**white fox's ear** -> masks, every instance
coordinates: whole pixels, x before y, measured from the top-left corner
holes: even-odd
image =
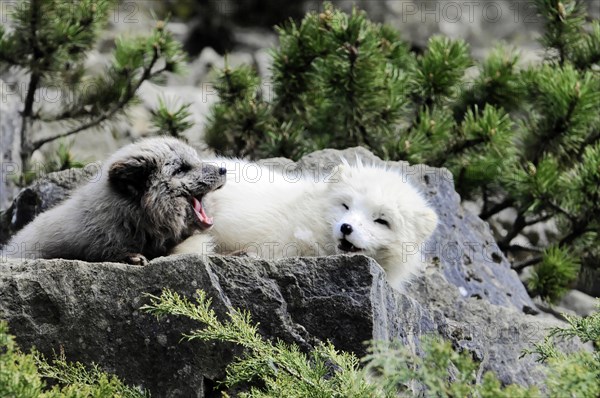
[[[346,181],[351,175],[351,168],[347,162],[342,159],[343,163],[333,166],[330,173],[328,173],[328,181],[331,182]]]
[[[344,164],[340,164],[332,167],[327,179],[330,182],[338,182],[343,180],[344,179],[345,169],[347,168]]]
[[[415,232],[416,236],[420,243],[424,242],[432,235],[436,228],[438,223],[438,217],[435,211],[430,208],[426,208],[421,210],[420,210],[415,213]]]
[[[362,159],[357,153],[356,156],[356,166],[359,168],[363,168],[364,166]]]

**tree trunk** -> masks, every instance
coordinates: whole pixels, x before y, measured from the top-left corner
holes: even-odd
[[[15,184],[15,180],[21,171],[20,162],[20,149],[21,145],[20,141],[21,119],[20,113],[22,105],[20,98],[17,92],[2,80],[0,80],[0,153],[1,157],[0,172],[0,210],[7,208],[14,198],[18,190]]]

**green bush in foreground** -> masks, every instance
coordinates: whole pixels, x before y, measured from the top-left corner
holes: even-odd
[[[568,326],[551,328],[548,335],[542,343],[537,343],[532,350],[526,350],[523,355],[536,354],[539,362],[547,363],[549,367],[548,377],[546,384],[549,391],[549,396],[559,398],[564,396],[579,397],[600,397],[600,301],[598,311],[589,317],[583,318],[566,315]],[[584,343],[592,343],[593,351],[589,352],[585,351],[567,354],[561,352],[556,349],[555,338],[568,339],[577,338]]]
[[[185,336],[188,340],[217,341],[234,343],[243,346],[245,354],[228,366],[224,387],[242,386],[250,389],[240,397],[353,397],[378,398],[403,396],[412,397],[424,389],[426,396],[449,397],[501,397],[512,398],[541,396],[535,388],[526,389],[516,385],[503,387],[493,373],[487,372],[480,381],[478,372],[479,364],[474,362],[467,352],[458,353],[453,350],[450,343],[435,339],[423,340],[424,355],[420,358],[398,344],[374,343],[371,354],[366,358],[365,367],[361,367],[359,359],[352,354],[338,351],[329,343],[319,345],[309,354],[302,353],[297,347],[280,342],[273,343],[261,337],[247,312],[232,310],[228,313],[229,320],[221,322],[210,307],[211,301],[203,291],[198,290],[195,304],[169,290],[163,290],[160,297],[150,295],[151,303],[141,308],[158,316],[173,315],[184,316],[202,323],[204,327]]]
[[[159,317],[167,315],[184,316],[202,323],[205,327],[184,336],[189,340],[214,341],[234,343],[244,348],[244,354],[229,365],[222,386],[226,390],[234,387],[243,389],[239,397],[289,397],[293,398],[318,397],[388,398],[421,396],[447,398],[469,397],[478,398],[532,398],[551,397],[597,398],[600,394],[600,312],[586,318],[568,317],[568,327],[551,329],[545,341],[524,352],[522,356],[534,354],[547,365],[547,379],[539,383],[545,387],[544,394],[535,387],[527,388],[517,385],[503,386],[493,372],[482,373],[481,364],[474,361],[468,352],[455,352],[449,342],[430,337],[422,339],[422,354],[418,356],[397,342],[373,342],[368,356],[361,361],[352,354],[338,351],[329,343],[319,345],[308,354],[301,352],[297,346],[279,342],[273,343],[260,337],[247,312],[231,310],[226,321],[220,321],[210,307],[211,301],[203,291],[198,291],[195,303],[165,288],[160,297],[149,295],[151,303],[141,308]],[[80,363],[68,363],[63,354],[50,363],[37,353],[25,354],[19,351],[4,322],[0,322],[0,397],[146,397],[147,393],[125,385],[116,377],[105,374],[96,365],[88,370]],[[593,343],[594,351],[564,354],[557,350],[553,338],[574,338]],[[48,389],[42,378],[47,378],[59,384]]]
[[[221,322],[210,307],[211,299],[206,297],[205,292],[198,290],[195,304],[169,290],[164,290],[160,297],[150,296],[152,303],[141,308],[157,316],[172,315],[184,316],[202,323],[205,327],[185,336],[188,340],[199,339],[205,341],[213,340],[240,344],[245,350],[245,355],[228,366],[225,387],[231,387],[241,384],[245,385],[260,381],[264,384],[264,388],[251,387],[249,392],[241,394],[242,397],[335,397],[380,397],[388,396],[363,378],[359,366],[359,360],[352,354],[336,351],[332,344],[320,344],[308,355],[300,351],[297,346],[278,342],[274,344],[262,338],[257,331],[257,326],[252,324],[248,312],[232,310],[228,313],[229,320]]]
[[[110,398],[114,397],[127,398],[142,398],[148,395],[135,388],[124,385],[117,377],[108,375],[95,366],[88,370],[80,363],[68,363],[63,354],[50,363],[42,356],[36,352],[29,354],[22,353],[16,345],[12,336],[8,334],[8,328],[6,322],[0,322],[0,397],[29,398],[52,398],[56,397],[75,398]],[[59,384],[49,389],[42,378],[47,378]]]

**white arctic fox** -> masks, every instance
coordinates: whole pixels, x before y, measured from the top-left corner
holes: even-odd
[[[228,169],[227,182],[222,189],[207,194],[204,199],[205,207],[214,219],[214,226],[205,233],[191,237],[175,248],[174,253],[221,253],[244,252],[261,258],[272,259],[294,256],[313,256],[337,254],[365,254],[375,259],[387,272],[388,281],[394,286],[398,286],[415,272],[421,264],[420,246],[430,237],[437,225],[437,215],[428,205],[421,193],[399,172],[380,166],[369,166],[359,163],[352,167],[345,161],[325,177],[315,178],[315,174],[300,176],[296,173],[284,173],[264,164],[250,163],[235,159],[218,159],[215,164]]]

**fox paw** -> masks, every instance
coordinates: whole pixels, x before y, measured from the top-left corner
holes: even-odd
[[[231,256],[242,257],[255,258],[259,258],[258,254],[254,252],[248,251],[241,249],[240,250],[236,250],[228,253],[225,255]]]
[[[144,266],[148,265],[149,261],[148,260],[145,256],[140,253],[127,253],[125,257],[125,262],[132,265]]]

